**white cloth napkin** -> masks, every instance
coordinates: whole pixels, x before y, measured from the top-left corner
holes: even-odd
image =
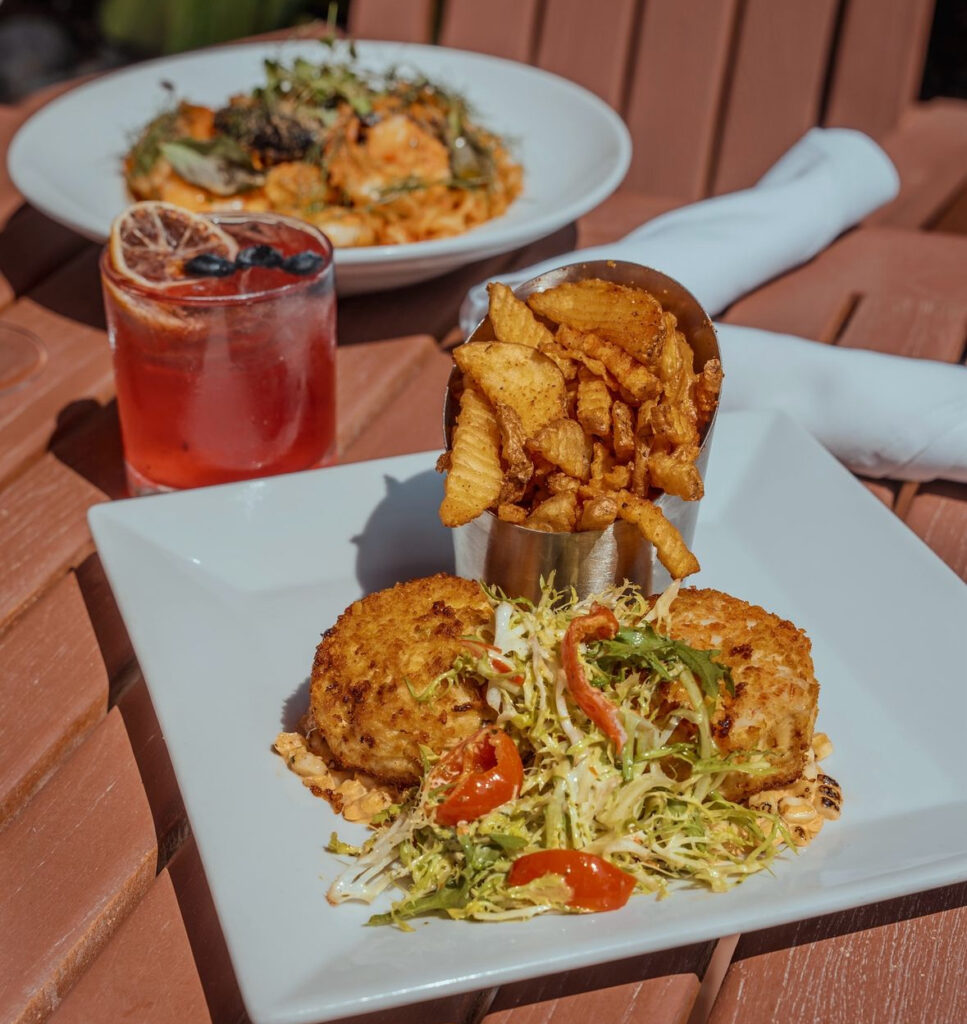
[[[690,290],[713,317],[742,295],[818,254],[841,233],[897,194],[900,179],[886,154],[867,136],[854,130],[815,128],[794,145],[753,188],[682,207],[642,225],[614,244],[578,250],[499,278],[513,287],[552,268],[573,262],[598,259],[628,260],[666,272]],[[854,472],[914,480],[967,480],[967,371],[963,367],[816,344],[786,335],[718,324],[726,379],[723,394],[723,409],[780,408],[795,418]],[[460,326],[466,337],[487,312],[486,281],[470,290],[460,310]]]
[[[926,481],[938,478],[967,483],[967,367],[920,359],[903,358],[865,350],[842,349],[788,335],[729,324],[716,324],[725,374],[721,402],[723,410],[777,409],[791,416],[853,471],[874,478]]]

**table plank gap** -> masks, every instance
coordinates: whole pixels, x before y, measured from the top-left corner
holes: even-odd
[[[123,718],[152,814],[158,851],[159,869],[167,863],[191,834],[184,805],[162,731],[157,719],[145,682],[139,671],[132,672],[132,682],[121,695],[116,704]]]

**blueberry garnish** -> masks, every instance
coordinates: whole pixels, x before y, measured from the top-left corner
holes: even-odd
[[[296,275],[308,275],[316,271],[324,262],[323,256],[313,250],[307,250],[293,254],[286,258],[282,263],[283,270]]]
[[[280,252],[271,246],[264,244],[257,244],[241,249],[236,258],[236,266],[241,269],[252,267],[259,267],[272,268],[279,267],[283,262],[283,258]]]
[[[184,269],[187,274],[195,276],[227,276],[235,272],[236,267],[234,262],[214,253],[203,253],[193,257],[184,263]]]

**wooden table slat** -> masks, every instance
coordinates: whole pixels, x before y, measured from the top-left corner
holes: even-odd
[[[68,573],[0,634],[0,829],[4,828],[59,763],[69,756],[107,712],[108,678],[76,578]]]
[[[744,6],[731,81],[725,99],[712,192],[718,194],[748,187],[760,178],[819,118],[827,64],[839,5],[835,0],[815,0],[807,5],[794,0],[747,0]]]
[[[967,187],[967,101],[937,98],[928,102],[914,105],[906,110],[899,123],[881,142],[894,163],[901,177],[901,191],[895,200],[870,214],[866,223],[873,226],[884,225],[912,229],[930,226],[953,199]]]
[[[699,988],[699,981],[693,974],[649,979],[523,1005],[518,1008],[491,1012],[484,1019],[484,1024],[583,1024],[595,1020],[612,1022],[641,1021],[650,1024],[686,1024]]]
[[[638,5],[635,0],[610,0],[607,17],[596,22],[593,33],[588,31],[586,0],[545,0],[539,43],[535,63],[542,68],[563,76],[589,89],[619,111],[623,102]]]
[[[387,409],[392,408],[414,379],[423,373],[440,355],[435,342],[429,334],[407,337],[338,349],[337,397],[338,423],[338,450],[341,457],[352,448],[355,442],[376,423]]]
[[[967,581],[967,485],[942,482],[937,482],[919,487],[904,520],[956,574]]]
[[[113,710],[0,836],[0,1019],[13,1024],[44,1020],[106,944],[116,928],[146,892],[156,872],[156,851],[151,817],[136,764],[119,713]]]
[[[0,585],[0,625],[5,622],[69,567],[79,564],[91,553],[93,545],[86,521],[86,510],[105,499],[104,495],[52,456],[47,454],[0,492],[0,563],[5,569]]]
[[[873,1024],[881,1021],[908,1024],[960,1024],[967,1019],[967,989],[960,966],[967,943],[967,885],[924,893],[742,937],[707,1024],[773,1024],[777,1021],[821,1021]]]
[[[50,1024],[88,1024],[92,1021],[130,1021],[139,1024],[211,1024],[211,1019],[170,877],[165,870],[153,883],[142,901],[122,924],[105,949],[82,977],[50,1019]]]
[[[442,398],[452,364],[449,356],[436,350],[427,354],[418,374],[412,377],[397,395],[395,401],[383,409],[379,417],[374,419],[366,429],[362,430],[342,454],[342,461],[351,462],[427,450],[442,449]]]

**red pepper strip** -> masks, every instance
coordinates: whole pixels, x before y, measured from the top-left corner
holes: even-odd
[[[513,667],[501,659],[497,658],[491,658],[491,665],[499,672],[505,674],[510,673]]]
[[[568,689],[581,709],[621,751],[627,739],[627,735],[621,722],[616,707],[601,692],[590,685],[580,655],[579,644],[587,641],[613,638],[619,630],[619,624],[611,610],[593,604],[589,614],[572,619],[566,631],[562,644],[562,657]]]

